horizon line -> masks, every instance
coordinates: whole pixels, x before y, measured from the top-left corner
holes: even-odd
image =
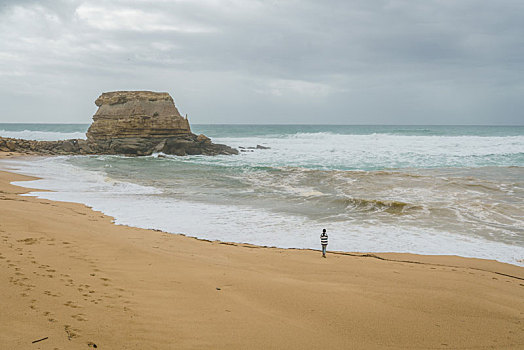
[[[515,126],[522,127],[524,124],[362,124],[358,123],[352,124],[339,124],[329,123],[325,124],[319,123],[308,123],[304,124],[296,123],[269,123],[265,124],[255,123],[191,123],[191,125],[220,125],[227,126],[231,125],[240,126],[424,126],[428,127],[437,126],[471,126],[469,127],[478,126],[495,126],[510,127]],[[92,123],[71,123],[49,122],[0,122],[0,124],[8,124],[29,125],[33,124],[50,125],[91,125]]]

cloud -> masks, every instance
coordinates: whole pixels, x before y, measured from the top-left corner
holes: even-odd
[[[175,18],[164,13],[160,12],[147,12],[143,10],[131,8],[110,6],[95,6],[88,4],[82,4],[76,9],[75,14],[79,20],[84,21],[91,27],[104,31],[120,30],[125,31],[152,32],[169,32],[200,33],[211,32],[214,30],[207,26],[188,23],[184,23],[183,19]]]
[[[305,121],[316,120],[319,112],[307,104],[315,103],[330,122],[364,122],[359,116],[365,116],[369,122],[387,122],[383,115],[388,115],[392,122],[439,123],[445,114],[451,123],[516,123],[521,117],[514,112],[524,108],[524,103],[518,96],[524,89],[524,2],[513,0],[465,0],[460,2],[387,0],[377,2],[332,0],[328,3],[311,0],[256,1],[182,0],[96,0],[18,1],[4,0],[0,8],[0,121],[69,121],[90,121],[92,100],[101,92],[110,89],[138,89],[167,90],[181,103],[199,112],[196,121],[212,122],[218,108],[228,110],[219,122],[257,122],[262,116],[268,121],[295,120],[294,113]],[[58,116],[54,110],[40,109],[39,120],[34,120],[34,108],[23,109],[9,101],[17,101],[20,95],[35,104],[44,100],[55,101],[55,105],[66,99],[73,101],[67,114]],[[273,102],[274,120],[261,111],[260,99]]]
[[[255,90],[256,91],[262,94],[268,94],[273,96],[282,97],[290,96],[312,98],[322,98],[341,90],[327,84],[311,82],[300,80],[272,79],[273,80],[264,81],[261,87]]]

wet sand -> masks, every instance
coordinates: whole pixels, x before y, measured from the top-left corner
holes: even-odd
[[[32,178],[7,172],[0,173],[0,349],[147,349],[456,349],[524,349],[524,268],[493,261],[445,256],[424,256],[409,254],[330,254],[323,260],[319,251],[279,249],[201,240],[161,232],[114,225],[111,218],[79,204],[56,202],[19,195],[30,191],[8,183]]]

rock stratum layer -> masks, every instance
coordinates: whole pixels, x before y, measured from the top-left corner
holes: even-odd
[[[192,133],[187,118],[182,117],[169,94],[146,91],[119,91],[103,93],[94,103],[99,107],[93,118],[93,122],[86,133],[87,140],[43,141],[35,141],[4,138],[0,138],[0,150],[27,153],[58,154],[101,154],[148,155],[157,152],[182,156],[187,155],[200,155],[238,154],[237,150],[225,145],[211,143],[210,139],[203,135],[196,135]]]

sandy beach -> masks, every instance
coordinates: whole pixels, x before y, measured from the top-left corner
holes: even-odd
[[[9,182],[33,179],[9,172],[0,173],[0,349],[246,349],[524,349],[524,268],[494,261],[446,256],[424,256],[409,254],[328,253],[328,259],[322,259],[319,251],[270,248],[202,240],[156,231],[114,225],[111,218],[79,204],[56,202],[20,195],[31,190],[15,186]]]

